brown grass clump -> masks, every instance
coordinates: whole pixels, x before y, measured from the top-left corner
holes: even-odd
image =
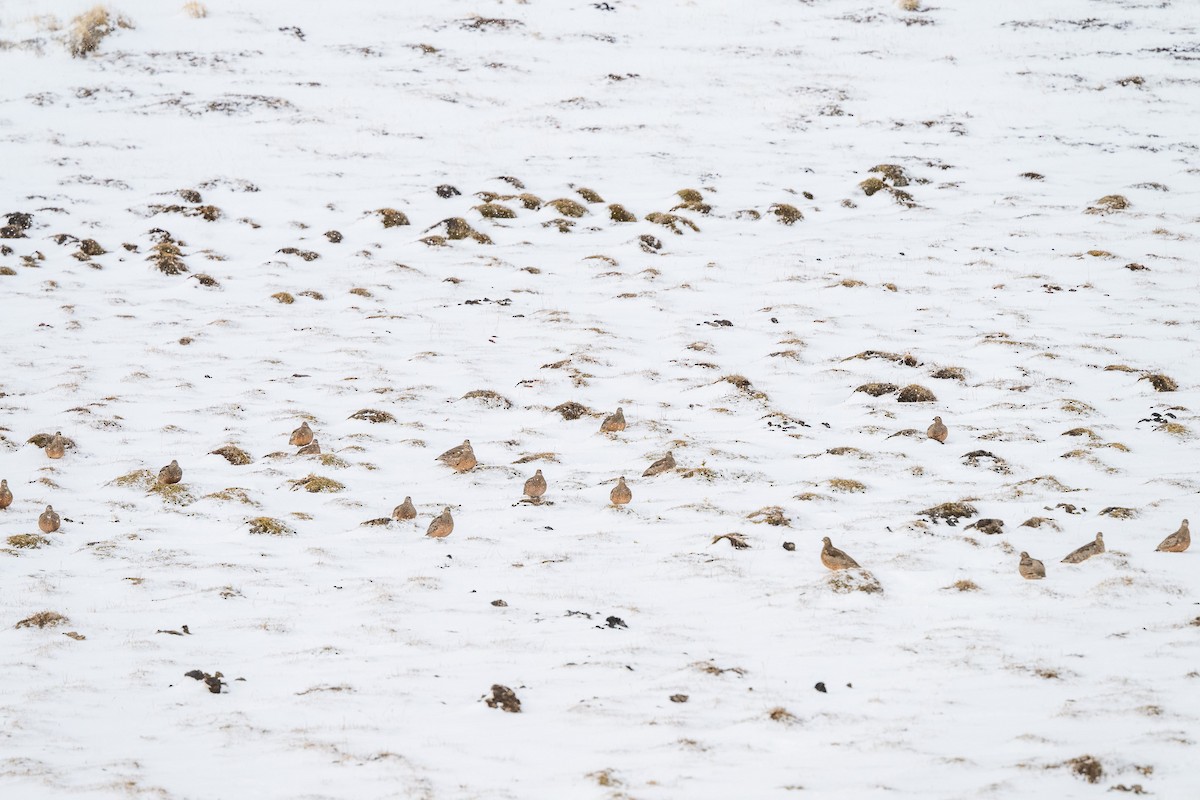
[[[829,587],[837,594],[848,594],[856,591],[868,594],[875,594],[884,592],[880,582],[866,569],[859,568],[838,570],[830,574],[827,579]]]
[[[954,367],[946,367],[935,370],[931,373],[931,377],[937,379],[949,379],[965,381],[965,372],[962,368]]]
[[[794,206],[783,203],[777,203],[772,205],[768,208],[768,212],[774,214],[781,223],[789,226],[798,221],[802,221],[804,217],[801,211]]]
[[[604,203],[603,198],[596,192],[588,188],[578,188],[576,191],[586,202],[599,204]]]
[[[232,465],[246,465],[252,463],[252,459],[250,455],[238,447],[232,444],[227,444],[209,453],[222,456]]]
[[[861,493],[866,491],[866,485],[856,480],[841,478],[830,479],[826,482],[833,491],[847,493]]]
[[[1121,195],[1114,194],[1102,197],[1096,201],[1096,205],[1088,208],[1085,213],[1092,214],[1104,214],[1127,209],[1131,205],[1127,198]]]
[[[148,488],[148,493],[156,495],[162,500],[164,504],[183,507],[195,503],[195,498],[184,484],[160,484],[156,483]]]
[[[53,439],[53,435],[46,433],[38,433],[27,439],[27,443],[39,448],[45,448],[48,443]],[[76,442],[68,437],[63,437],[65,449],[70,450],[76,448]]]
[[[566,217],[577,218],[581,217],[589,213],[586,207],[574,200],[567,198],[561,198],[549,201],[545,204],[552,207],[561,214]]]
[[[496,392],[491,390],[472,390],[463,395],[461,399],[468,400],[476,400],[487,407],[508,409],[512,407],[512,402],[503,396]]]
[[[588,416],[592,413],[586,406],[574,401],[569,401],[561,404],[550,410],[560,414],[564,419],[569,421],[578,419],[584,416]]]
[[[351,464],[337,455],[332,453],[323,453],[318,456],[318,459],[323,466],[331,468],[346,469]]]
[[[57,612],[51,611],[43,611],[34,614],[16,623],[15,628],[19,629],[24,628],[35,627],[42,629],[49,627],[55,627],[70,622],[67,617]]]
[[[148,469],[138,469],[125,474],[112,480],[110,484],[125,488],[137,488],[147,490],[155,484],[157,480],[157,475]]]
[[[1117,371],[1129,373],[1134,373],[1138,371],[1136,368],[1123,364],[1114,364],[1105,366],[1104,371]]]
[[[880,164],[871,168],[868,172],[877,173],[883,176],[884,179],[890,181],[893,187],[901,187],[909,185],[909,180],[903,167],[893,164]]]
[[[1107,507],[1100,511],[1098,515],[1107,516],[1118,519],[1132,519],[1137,517],[1138,513],[1135,509],[1124,507]]]
[[[280,520],[268,517],[257,517],[248,521],[250,533],[258,535],[286,536],[295,535],[295,530]]]
[[[133,27],[130,21],[123,16],[113,17],[105,7],[98,5],[72,19],[68,37],[68,48],[73,57],[82,58],[97,50],[102,40],[119,29],[129,29]]]
[[[287,292],[278,292],[270,296],[278,302],[285,305],[292,304],[295,302],[294,296]]]
[[[551,452],[539,452],[523,455],[513,462],[513,464],[524,464],[536,461],[542,461],[558,463],[557,453]]]
[[[492,696],[485,699],[485,703],[491,708],[499,708],[505,712],[514,713],[521,713],[521,702],[511,688],[500,684],[496,684],[491,687]]]
[[[904,403],[925,402],[934,402],[937,398],[931,391],[921,386],[915,384],[911,384],[900,390],[897,398],[898,402]]]
[[[766,394],[755,389],[747,378],[739,374],[733,374],[724,376],[718,379],[717,383],[724,382],[728,383],[749,396],[755,399],[764,400],[768,399]]]
[[[541,198],[530,193],[522,193],[517,195],[506,197],[502,199],[510,199],[519,201],[526,210],[537,210],[541,208],[543,204]]]
[[[886,351],[866,350],[843,359],[841,361],[880,359],[894,362],[901,365],[912,367],[918,366],[918,361],[912,354],[899,354]]]
[[[878,397],[897,392],[899,387],[891,383],[882,383],[874,382],[861,385],[854,390],[854,392],[862,392],[868,394],[873,397]]]
[[[208,12],[204,4],[195,0],[190,0],[183,5],[183,11],[189,16],[195,19],[202,19],[208,17]]]
[[[151,253],[146,260],[152,262],[159,271],[167,275],[176,275],[185,273],[189,271],[182,258],[182,253],[177,242],[165,231],[160,233],[160,240],[151,247]]]
[[[935,522],[944,521],[950,525],[955,525],[961,519],[977,516],[978,512],[974,506],[965,502],[948,502],[925,509],[918,513],[928,517]]]
[[[395,417],[388,412],[375,409],[362,409],[349,416],[348,419],[354,419],[366,421],[374,424],[385,423],[395,423]]]
[[[311,493],[334,493],[339,492],[345,489],[345,485],[333,479],[311,474],[303,478],[291,481],[293,490],[302,488]]]
[[[873,177],[863,180],[858,184],[866,196],[871,196],[879,191],[887,188],[886,184],[881,179]]]
[[[408,226],[410,223],[407,217],[403,212],[390,208],[381,208],[373,212],[379,215],[385,229],[388,228],[402,226]]]
[[[310,262],[319,259],[320,255],[314,251],[304,250],[294,247],[284,247],[276,252],[289,255],[295,255],[301,258],[306,262]]]
[[[250,496],[248,490],[237,487],[230,487],[220,491],[204,495],[204,499],[209,499],[227,502],[238,502],[245,505],[258,505]]]
[[[663,212],[652,212],[646,215],[645,219],[650,222],[661,225],[668,228],[674,233],[681,236],[683,232],[680,226],[685,226],[696,232],[700,230],[694,222],[682,216]]]
[[[720,541],[725,540],[735,549],[749,549],[751,546],[743,534],[734,532],[714,536],[710,544],[715,544]]]
[[[971,592],[980,591],[980,587],[973,580],[967,579],[961,579],[944,588],[948,590],[952,589],[961,592]]]
[[[781,507],[775,506],[767,506],[748,515],[746,518],[756,523],[764,523],[773,526],[790,526],[790,521],[783,513]]]
[[[1084,755],[1067,761],[1060,765],[1070,769],[1072,773],[1092,784],[1098,783],[1102,779],[1104,772],[1101,762],[1091,755]]]
[[[663,246],[662,242],[658,238],[648,234],[644,234],[639,237],[639,244],[643,252],[653,254],[661,250]]]
[[[1155,373],[1148,373],[1142,375],[1138,380],[1148,380],[1156,391],[1161,392],[1172,392],[1177,391],[1178,385],[1174,380],[1165,374]]]
[[[7,537],[8,544],[12,547],[20,549],[37,549],[50,543],[49,539],[39,534],[18,534]]]
[[[629,211],[623,206],[619,204],[609,204],[608,209],[610,219],[615,222],[627,223],[636,222],[638,217]]]
[[[777,707],[768,712],[768,715],[771,720],[787,724],[793,724],[798,722],[798,718],[784,707]]]
[[[486,203],[472,207],[477,211],[486,219],[516,219],[516,214],[512,209],[497,203]]]
[[[702,193],[694,189],[687,188],[676,191],[676,195],[685,203],[699,203],[703,201],[703,197]]]

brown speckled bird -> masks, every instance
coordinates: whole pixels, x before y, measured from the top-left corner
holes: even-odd
[[[405,521],[415,519],[417,515],[417,512],[410,496],[406,496],[401,504],[395,507],[392,513],[392,517],[398,521]]]
[[[533,476],[528,479],[525,483],[523,489],[524,494],[535,501],[539,500],[545,493],[547,489],[547,484],[542,472],[539,468]]]
[[[437,538],[444,538],[450,535],[454,528],[454,521],[452,517],[450,507],[445,507],[442,513],[432,520],[427,530],[427,536]]]
[[[5,480],[0,480],[0,510],[5,509],[11,505],[13,501],[13,496],[8,486],[6,478]]]
[[[932,424],[927,430],[927,437],[944,444],[948,436],[948,428],[944,425],[940,416],[935,416]]]
[[[821,553],[821,561],[824,566],[831,570],[838,570],[854,568],[859,568],[860,566],[855,560],[846,553],[833,546],[829,537],[823,537],[823,547]]]
[[[294,430],[290,435],[289,444],[293,446],[305,446],[311,443],[314,438],[314,433],[306,421],[303,421],[300,427]]]
[[[624,477],[619,477],[617,486],[610,491],[610,500],[613,505],[621,506],[631,502],[632,496],[632,492],[626,484]]]
[[[1188,519],[1183,519],[1181,524],[1177,531],[1166,537],[1158,546],[1156,550],[1160,552],[1166,552],[1181,553],[1187,550],[1190,545],[1190,533]]]
[[[321,448],[318,441],[314,437],[313,440],[308,444],[302,447],[297,450],[297,455],[321,455]]]
[[[180,482],[182,478],[182,470],[175,459],[172,462],[161,469],[158,475],[158,485],[167,485],[176,484]]]
[[[622,408],[618,407],[614,413],[605,418],[600,427],[601,432],[617,432],[625,430],[626,424]]]
[[[65,455],[66,445],[66,441],[59,431],[54,434],[44,448],[47,456],[52,459],[60,459]]]
[[[1032,558],[1028,553],[1023,551],[1020,555],[1019,570],[1021,576],[1028,580],[1034,580],[1043,579],[1046,574],[1044,565],[1042,561]]]
[[[469,440],[464,440],[463,444],[450,449],[438,456],[436,460],[445,463],[457,472],[464,472],[473,469],[478,463]]]
[[[38,521],[39,529],[44,533],[52,533],[60,529],[61,523],[61,517],[53,510],[52,506],[47,505],[45,510],[40,516]]]
[[[664,472],[673,471],[676,467],[676,463],[672,452],[668,451],[665,455],[651,464],[643,473],[643,477],[650,477]]]
[[[1094,556],[1105,552],[1105,546],[1102,533],[1097,533],[1095,540],[1073,551],[1062,559],[1062,563],[1080,563]]]

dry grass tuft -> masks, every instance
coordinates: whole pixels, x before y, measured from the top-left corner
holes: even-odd
[[[1088,208],[1085,213],[1092,214],[1105,214],[1124,210],[1130,207],[1130,203],[1127,198],[1122,195],[1115,194],[1102,197],[1096,201],[1096,205]]]
[[[853,392],[862,392],[874,397],[878,397],[897,392],[899,387],[891,383],[883,383],[873,382],[858,386]]]
[[[911,384],[901,389],[896,400],[902,403],[933,402],[937,399],[933,392],[926,388],[916,384]]]
[[[322,466],[339,469],[344,469],[349,467],[350,463],[333,453],[323,453],[318,455],[318,459]]]
[[[787,724],[794,724],[799,721],[797,717],[785,708],[781,707],[777,707],[768,712],[768,715],[771,720]]]
[[[125,474],[110,481],[111,485],[127,488],[135,488],[147,490],[154,486],[157,480],[157,475],[149,469],[138,469]]]
[[[339,492],[345,489],[345,485],[340,482],[333,479],[312,474],[300,479],[291,480],[293,490],[302,488],[311,493],[334,493]]]
[[[287,305],[294,304],[295,300],[294,296],[287,292],[278,292],[270,296],[279,303]]]
[[[854,592],[860,592],[868,594],[876,594],[884,592],[880,582],[868,571],[862,568],[838,570],[827,577],[828,585],[837,594],[848,594]]]
[[[376,209],[374,213],[379,215],[385,229],[388,228],[402,226],[408,226],[410,223],[407,217],[403,212],[390,208]]]
[[[123,16],[113,16],[105,7],[97,5],[73,19],[68,34],[68,48],[73,57],[82,58],[97,50],[102,40],[119,29],[129,29],[133,27],[130,21]]]
[[[841,361],[879,359],[893,362],[904,366],[913,367],[918,366],[918,361],[912,354],[900,354],[886,351],[866,350],[843,359]]]
[[[250,496],[248,490],[237,487],[231,487],[220,491],[204,495],[204,499],[210,499],[228,502],[238,502],[245,505],[258,505]]]
[[[558,458],[556,453],[552,452],[538,452],[524,455],[515,460],[512,464],[524,464],[539,461],[544,461],[554,463],[558,463]]]
[[[749,380],[745,376],[738,374],[730,374],[722,377],[715,382],[718,383],[723,382],[728,383],[752,398],[764,401],[768,399],[766,394],[755,389]]]
[[[18,534],[7,537],[8,544],[12,547],[20,549],[37,549],[50,543],[49,539],[39,534]]]
[[[362,409],[349,416],[348,419],[353,419],[365,421],[375,424],[384,423],[395,423],[395,417],[388,412],[375,409]]]
[[[1117,519],[1132,519],[1137,517],[1138,513],[1135,509],[1124,507],[1107,507],[1100,511],[1098,515],[1107,516]]]
[[[961,519],[977,516],[978,512],[974,506],[965,502],[948,502],[925,509],[918,513],[929,518],[934,521],[944,521],[950,525],[955,525]]]
[[[209,453],[222,456],[232,465],[240,466],[250,464],[253,460],[249,454],[235,445],[231,444],[227,444]]]
[[[1174,380],[1165,374],[1155,373],[1145,373],[1138,380],[1148,380],[1156,391],[1161,392],[1172,392],[1177,391],[1178,385]]]
[[[160,240],[151,247],[151,253],[146,260],[151,261],[160,272],[167,275],[176,275],[188,272],[188,268],[182,259],[182,253],[178,244],[169,234],[163,232],[160,236]]]
[[[751,546],[743,534],[736,532],[732,532],[715,536],[712,539],[711,544],[715,544],[720,541],[727,540],[734,549],[749,549]]]
[[[561,198],[549,201],[545,205],[552,207],[565,217],[579,218],[589,213],[585,206],[572,199],[566,198]]]
[[[949,379],[965,381],[965,372],[962,368],[954,367],[944,367],[936,370],[929,374],[935,379]]]
[[[804,219],[802,212],[793,205],[782,203],[777,203],[772,205],[768,208],[768,212],[774,214],[781,223],[789,226]]]
[[[468,400],[476,400],[486,407],[507,409],[512,408],[512,402],[503,396],[496,392],[491,390],[472,390],[463,395],[461,399]]]
[[[834,491],[846,493],[861,493],[866,491],[866,485],[856,480],[841,478],[827,480],[827,485]]]
[[[57,626],[68,623],[69,619],[65,616],[53,611],[41,611],[16,623],[15,628],[19,629],[23,628],[36,627],[40,629]]]
[[[1084,755],[1067,761],[1060,765],[1070,769],[1072,773],[1092,784],[1098,783],[1102,779],[1104,772],[1101,762],[1091,755]]]
[[[195,19],[202,19],[208,17],[208,11],[204,4],[195,0],[190,0],[183,5],[183,11],[189,16]]]
[[[195,503],[195,498],[184,484],[160,484],[156,483],[148,488],[148,493],[156,495],[162,500],[164,504],[183,507]]]
[[[944,588],[948,590],[956,590],[960,592],[971,592],[980,591],[980,586],[970,579],[961,579]]]
[[[774,526],[790,526],[790,520],[784,515],[781,507],[775,506],[767,506],[747,515],[747,519],[757,523],[763,523]]]
[[[585,416],[589,416],[593,413],[585,406],[575,401],[569,401],[561,404],[550,410],[560,414],[564,419],[569,421],[578,419]]]
[[[599,194],[593,190],[588,188],[579,188],[575,191],[588,203],[594,203],[601,204],[605,202]]]
[[[685,226],[698,233],[700,230],[696,224],[688,218],[678,215],[661,212],[651,212],[645,216],[646,221],[669,228],[672,232],[681,236],[683,232],[680,226]]]
[[[871,177],[864,180],[859,183],[859,187],[863,190],[866,196],[871,196],[879,191],[887,188],[886,184],[880,179],[875,177]]]
[[[511,208],[495,203],[486,203],[472,207],[474,211],[478,211],[485,219],[516,219],[516,213]]]
[[[615,222],[626,223],[637,222],[637,216],[628,210],[621,204],[609,204],[608,209],[610,219]]]
[[[257,517],[248,521],[251,534],[261,535],[288,536],[295,534],[295,530],[280,520],[268,517]]]

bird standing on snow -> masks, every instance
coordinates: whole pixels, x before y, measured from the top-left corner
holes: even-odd
[[[457,472],[464,472],[473,469],[478,463],[469,440],[465,440],[462,444],[446,451],[435,459],[448,465]]]
[[[1102,533],[1097,533],[1095,540],[1075,550],[1062,559],[1062,563],[1080,563],[1094,556],[1105,552],[1105,546]]]
[[[1020,555],[1019,570],[1021,576],[1028,580],[1037,580],[1045,577],[1045,568],[1042,561],[1030,557],[1028,553],[1023,551]]]
[[[1190,534],[1188,520],[1183,519],[1179,529],[1165,538],[1156,549],[1159,552],[1167,552],[1180,553],[1186,551],[1190,545]]]
[[[5,480],[0,480],[0,509],[4,509],[10,506],[13,501],[13,496],[8,486],[6,478]]]
[[[450,535],[454,528],[454,521],[452,517],[450,507],[445,507],[442,513],[432,520],[427,530],[427,536],[437,538],[444,538]]]
[[[46,509],[40,516],[38,521],[39,529],[44,533],[52,533],[60,529],[61,519],[59,515],[53,510],[52,506],[47,505]]]
[[[539,468],[534,475],[525,482],[523,489],[524,494],[536,502],[544,495],[547,489],[547,484],[542,472]]]
[[[944,444],[948,436],[948,428],[944,425],[940,416],[935,416],[933,423],[927,430],[927,437]]]
[[[614,413],[605,418],[600,427],[601,432],[617,432],[625,430],[626,424],[622,408],[618,407]]]
[[[52,459],[59,459],[64,456],[66,447],[66,441],[59,430],[44,447],[47,456]]]
[[[305,420],[299,428],[295,429],[290,435],[289,444],[293,446],[307,446],[314,440],[314,433]]]
[[[619,477],[617,486],[610,491],[610,500],[613,505],[619,506],[627,504],[632,500],[632,492],[626,484],[624,477]]]
[[[672,451],[668,451],[664,456],[651,464],[643,473],[643,477],[650,477],[665,472],[675,470],[676,464]]]
[[[851,557],[846,553],[837,548],[833,547],[829,537],[823,537],[823,547],[821,553],[821,561],[824,566],[831,570],[838,570],[854,568],[860,568],[860,565]]]
[[[392,513],[392,517],[398,521],[405,521],[415,519],[417,513],[410,496],[406,496],[404,500],[400,505],[396,506]]]
[[[182,470],[175,459],[170,464],[162,468],[158,475],[158,485],[170,485],[179,483],[182,478]]]

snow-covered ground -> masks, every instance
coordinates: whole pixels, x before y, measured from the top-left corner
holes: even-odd
[[[124,0],[110,9],[128,20],[86,58],[71,58],[65,39],[82,2],[9,0],[0,5],[0,182],[1,268],[0,470],[16,499],[0,516],[0,795],[6,798],[1076,798],[1142,791],[1170,800],[1200,797],[1200,552],[1156,554],[1155,545],[1197,509],[1200,178],[1200,5],[1188,0],[944,0],[910,12],[884,0],[306,2],[207,0],[203,19],[159,0]],[[859,561],[884,591],[860,592],[818,559],[824,535]],[[166,496],[116,478],[180,462],[184,490]],[[908,403],[855,390],[866,383],[925,386],[937,401]],[[481,466],[458,475],[434,458],[468,437]],[[310,419],[324,456],[295,456],[287,435]],[[922,510],[963,500],[979,512],[955,525],[932,521]],[[27,439],[60,430],[77,446],[55,462]],[[1076,566],[1058,562],[1100,530],[1110,551]],[[550,485],[544,505],[520,503],[522,482],[541,467]],[[409,494],[420,512],[416,522],[373,525]],[[176,247],[189,272],[167,276],[147,259]],[[422,535],[444,505],[457,520],[449,539]],[[522,713],[488,707],[494,683],[515,691]],[[1047,563],[1044,582],[1018,576],[1021,550]],[[310,493],[292,483],[313,474],[340,482],[340,492]],[[34,539],[46,503],[64,516],[62,530]],[[608,491],[623,474],[634,493],[629,507],[611,508]],[[513,218],[485,219],[479,192],[492,192]],[[678,470],[646,479],[641,471],[670,449]],[[293,535],[252,534],[258,516],[283,522]],[[629,426],[601,435],[600,420],[621,405]],[[944,446],[923,436],[934,414],[951,429]],[[486,241],[445,238],[460,217]],[[236,466],[211,450],[238,445],[253,461]],[[42,611],[67,618],[46,628],[17,624]],[[998,535],[966,528],[981,517],[1005,521]],[[222,672],[217,695],[187,671]],[[571,421],[552,409],[569,401],[590,411]],[[400,211],[411,224],[386,227],[380,209]],[[646,216],[679,214],[678,234]],[[368,408],[393,417],[378,424],[352,416]],[[609,218],[618,203],[637,221]]]

